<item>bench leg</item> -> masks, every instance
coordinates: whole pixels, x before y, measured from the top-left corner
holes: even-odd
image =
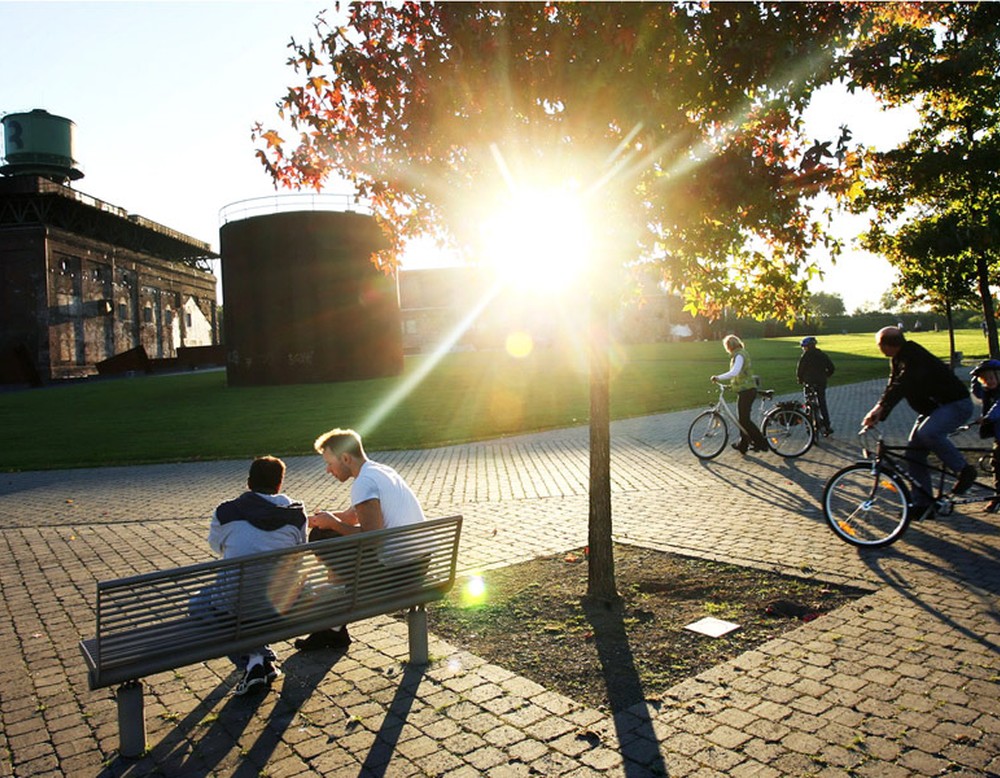
[[[429,661],[427,620],[425,606],[417,606],[410,609],[407,614],[407,619],[409,642],[410,665],[426,665]]]
[[[143,687],[141,681],[129,681],[119,686],[116,693],[120,742],[119,752],[122,757],[135,758],[142,756],[146,749],[146,736],[144,712]]]

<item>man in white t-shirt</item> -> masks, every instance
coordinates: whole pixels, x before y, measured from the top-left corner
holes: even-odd
[[[399,527],[424,521],[425,516],[418,500],[403,478],[392,467],[367,459],[360,435],[351,429],[335,429],[321,435],[314,443],[315,450],[324,457],[327,472],[342,483],[352,478],[350,508],[340,512],[321,511],[309,517],[310,541],[388,528]],[[343,648],[351,643],[346,626],[321,631],[294,642],[297,649],[304,650],[327,648]],[[403,546],[385,544],[378,552],[378,560],[389,568],[412,561]]]

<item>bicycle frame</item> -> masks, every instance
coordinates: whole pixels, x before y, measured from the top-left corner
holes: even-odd
[[[746,429],[740,423],[737,414],[733,410],[725,398],[725,391],[732,386],[728,383],[716,382],[719,389],[719,396],[717,400],[714,404],[709,406],[709,409],[718,412],[736,425],[736,428],[745,434],[748,434]],[[769,402],[773,395],[772,390],[758,390],[758,395],[761,399],[760,412],[761,419],[773,407],[773,403],[770,403],[771,407],[765,408],[765,404]]]
[[[717,400],[710,408],[727,418],[735,424],[737,429],[745,433],[745,429],[740,423],[737,415],[732,409],[726,400],[724,394],[726,389],[729,388],[729,384],[718,383],[719,391],[719,395]]]
[[[977,480],[972,484],[988,492],[984,495],[953,495],[945,492],[948,470],[942,465],[927,463],[926,467],[931,476],[932,484],[936,484],[935,493],[929,494],[911,475],[907,466],[900,466],[904,463],[922,464],[906,453],[913,449],[908,445],[891,445],[886,443],[881,432],[875,428],[868,428],[860,431],[858,436],[862,438],[862,454],[865,458],[855,464],[871,465],[873,473],[886,472],[896,475],[904,480],[914,495],[919,494],[926,498],[924,502],[933,503],[938,514],[942,516],[949,515],[955,506],[989,501],[998,496],[993,485]],[[964,454],[973,453],[979,454],[980,466],[989,457],[990,449],[962,446],[957,448]],[[868,444],[868,435],[874,436],[874,447]],[[960,427],[956,432],[963,431],[969,427]]]
[[[821,417],[817,389],[812,384],[805,384],[803,387],[803,409],[806,414],[817,430],[821,427]]]

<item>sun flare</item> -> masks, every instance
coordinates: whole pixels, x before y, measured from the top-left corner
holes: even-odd
[[[497,207],[481,229],[485,260],[490,268],[504,284],[526,292],[549,293],[571,285],[588,270],[590,255],[590,230],[583,201],[576,192],[568,189],[556,189],[547,191],[519,192],[508,202]]]

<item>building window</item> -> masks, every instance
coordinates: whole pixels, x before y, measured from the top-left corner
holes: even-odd
[[[121,320],[128,320],[128,309],[127,304],[123,302],[119,302],[118,307],[118,318]]]
[[[192,326],[193,321],[191,313],[186,313],[185,316],[185,323],[187,328],[193,327]]]
[[[153,310],[151,306],[146,306],[143,310],[143,321],[146,323],[153,323]]]

